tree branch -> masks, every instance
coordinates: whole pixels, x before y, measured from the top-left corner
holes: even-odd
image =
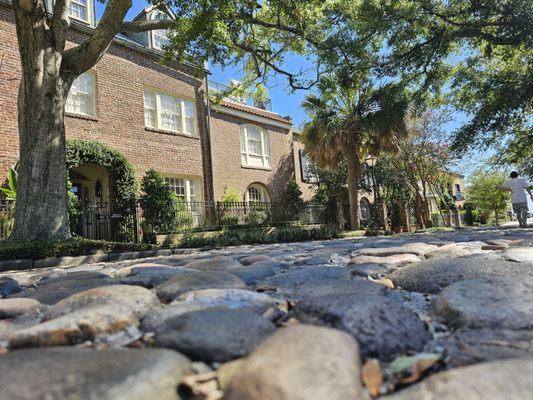
[[[61,70],[75,77],[91,68],[98,62],[109,46],[115,35],[121,31],[125,15],[132,5],[132,0],[110,0],[107,4],[101,20],[88,39],[79,45],[64,52]]]
[[[163,19],[165,20],[158,19],[155,20],[126,22],[122,24],[121,32],[130,33],[146,32],[147,31],[159,29],[167,29],[177,22],[171,19]]]
[[[56,47],[59,51],[63,51],[65,46],[66,38],[66,33],[70,24],[69,11],[70,0],[56,0],[55,3],[53,17],[51,25],[56,43]]]

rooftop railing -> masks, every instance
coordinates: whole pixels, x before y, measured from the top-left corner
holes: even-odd
[[[255,98],[252,96],[239,96],[236,94],[231,93],[232,86],[223,84],[213,81],[208,81],[210,91],[220,93],[228,93],[226,99],[237,103],[256,108],[268,111],[272,111],[272,104],[270,99],[263,99]]]

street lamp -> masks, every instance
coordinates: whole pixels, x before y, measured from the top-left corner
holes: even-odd
[[[377,188],[375,176],[375,167],[377,160],[377,158],[371,155],[368,155],[365,160],[366,164],[371,167],[372,184],[373,188],[374,196],[374,203],[375,205],[374,210],[374,214],[377,221],[381,224],[380,217],[380,199],[379,192]]]

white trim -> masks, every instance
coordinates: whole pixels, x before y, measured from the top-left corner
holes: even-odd
[[[242,111],[233,109],[219,104],[211,104],[211,109],[217,112],[233,116],[250,121],[258,123],[272,126],[277,127],[284,129],[290,130],[293,124],[285,123],[268,118]]]
[[[155,129],[168,132],[185,135],[189,137],[199,137],[198,112],[195,100],[174,94],[149,87],[145,87],[143,91],[143,115],[146,108],[144,104],[146,93],[149,93],[155,96],[155,126],[148,126],[146,123],[146,117],[144,120],[145,128]],[[161,95],[174,98],[179,102],[180,116],[180,130],[172,130],[161,126],[161,114],[162,110],[161,105]],[[194,120],[193,131],[192,133],[185,132],[186,127],[185,102],[191,103],[193,108],[193,116]]]
[[[95,72],[91,70],[84,72],[77,77],[75,81],[79,79],[84,76],[92,76],[92,104],[93,112],[92,114],[81,112],[71,111],[66,108],[68,108],[69,96],[71,95],[72,87],[70,89],[67,95],[67,99],[65,103],[65,112],[69,114],[87,116],[96,118],[98,113],[97,98],[98,100],[97,91],[97,78]]]

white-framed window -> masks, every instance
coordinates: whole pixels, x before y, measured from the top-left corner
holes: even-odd
[[[254,125],[242,125],[240,135],[241,159],[242,165],[249,166],[263,167],[268,168],[270,167],[269,147],[269,138],[268,131]]]
[[[196,178],[176,177],[165,177],[166,181],[177,196],[181,200],[185,202],[192,202],[201,201],[200,190],[200,179]]]
[[[73,18],[87,22],[91,21],[90,20],[90,12],[91,12],[90,8],[92,0],[71,0],[69,7],[69,16]]]
[[[151,30],[152,40],[152,47],[156,49],[162,49],[165,45],[169,43],[168,35],[167,30],[163,29]],[[152,14],[152,19],[165,19],[169,18],[167,15],[161,12],[157,12]]]
[[[314,183],[318,182],[318,178],[315,173],[311,170],[311,164],[309,159],[306,153],[303,149],[300,149],[299,152],[300,164],[302,180],[304,182]]]
[[[259,184],[251,184],[247,189],[245,195],[245,202],[270,202],[270,196],[268,192],[265,187]]]
[[[70,113],[92,116],[96,116],[96,102],[95,75],[90,72],[86,72],[77,77],[72,84],[67,99],[65,110]]]
[[[179,133],[183,133],[194,137],[196,133],[196,114],[195,105],[192,101],[181,99],[171,95],[160,93],[146,89],[144,92],[144,106],[145,126],[169,131]]]

